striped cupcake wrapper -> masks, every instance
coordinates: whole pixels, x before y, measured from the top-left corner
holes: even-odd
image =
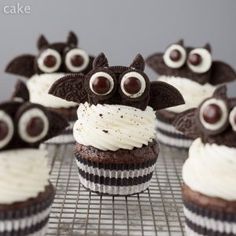
[[[182,149],[188,149],[191,145],[193,141],[193,139],[187,137],[180,132],[172,125],[166,122],[158,116],[157,117],[157,138],[159,142],[165,145]]]
[[[186,231],[187,235],[192,236],[206,235],[217,236],[236,236],[236,212],[234,213],[230,213],[219,211],[214,210],[207,208],[203,208],[191,202],[184,201],[184,213],[186,221]]]
[[[0,209],[0,236],[9,236],[13,235],[22,236],[44,236],[46,232],[51,207],[54,197],[54,191],[53,186],[49,186],[49,193],[46,197],[48,198],[41,198],[37,202],[37,198],[33,201],[30,202],[27,206],[23,203],[16,203],[15,206],[7,207]]]
[[[81,184],[86,188],[90,190],[101,194],[118,195],[130,195],[141,192],[148,188],[152,175],[154,171],[157,158],[153,160],[144,162],[146,163],[136,164],[107,164],[97,163],[85,160],[78,154],[76,154],[76,162],[78,167],[79,177]]]

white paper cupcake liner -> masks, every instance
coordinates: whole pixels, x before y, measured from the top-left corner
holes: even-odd
[[[160,120],[160,119],[157,118],[157,138],[159,142],[168,146],[174,147],[182,149],[188,149],[191,145],[193,141],[193,139],[187,137],[180,132],[173,126],[170,124]]]
[[[143,164],[143,168],[139,166],[138,169],[135,163],[133,166],[129,165],[128,168],[125,164],[118,169],[113,169],[115,168],[108,169],[104,163],[104,167],[100,162],[99,166],[88,164],[83,163],[77,156],[76,164],[77,163],[79,174],[79,178],[82,185],[86,188],[92,191],[103,194],[116,195],[129,195],[141,192],[148,188],[153,173],[155,168],[155,159],[153,164],[149,162],[150,166]]]
[[[219,212],[215,211],[205,208],[201,208],[195,205],[190,207],[189,204],[184,203],[184,213],[186,221],[186,231],[187,235],[191,236],[194,235],[201,235],[222,236],[229,235],[233,236],[236,235],[236,212],[235,214],[223,212]]]

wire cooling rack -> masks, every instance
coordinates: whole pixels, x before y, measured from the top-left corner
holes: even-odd
[[[186,154],[178,151],[162,147],[162,152],[158,159],[156,168],[149,189],[139,194],[126,197],[122,196],[101,196],[84,189],[80,184],[78,178],[78,171],[73,156],[73,145],[49,145],[45,147],[50,150],[51,176],[51,180],[57,190],[50,217],[47,236],[53,236],[64,235],[68,236],[93,235],[106,236],[110,235],[123,236],[139,236],[172,235],[176,236],[180,235],[184,235],[184,218],[182,209],[181,188],[180,189],[181,179],[180,175],[183,162]]]

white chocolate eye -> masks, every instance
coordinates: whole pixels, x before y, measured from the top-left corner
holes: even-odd
[[[197,73],[203,73],[207,72],[210,68],[212,64],[212,59],[211,55],[208,50],[207,50],[203,48],[197,48],[193,50],[189,53],[189,54],[187,62],[188,67],[194,72]]]
[[[26,111],[20,118],[18,122],[18,132],[20,136],[25,142],[29,143],[33,143],[37,142],[41,140],[47,135],[49,128],[49,124],[48,119],[42,110],[41,110],[37,108],[33,108],[31,109]]]
[[[114,86],[114,81],[111,75],[105,72],[96,72],[98,73],[93,74],[91,78],[90,79],[89,84],[91,91],[97,95],[107,95],[113,90]]]
[[[146,88],[146,82],[144,78],[140,73],[134,72],[128,72],[122,77],[120,87],[121,85],[121,89],[124,94],[129,97],[134,98],[140,97],[144,92]]]
[[[78,72],[82,71],[88,66],[89,62],[89,58],[88,54],[84,51],[80,49],[76,48],[71,50],[66,54],[65,61],[66,67],[72,72]]]
[[[235,106],[231,112],[230,111],[229,120],[233,130],[236,131],[236,108]]]
[[[225,126],[228,122],[228,110],[227,106],[223,100],[215,99],[216,98],[212,98],[204,102],[200,109],[199,115],[200,117],[200,121],[204,128],[210,131],[211,131],[212,134],[216,134],[220,132]]]
[[[14,126],[13,122],[11,118],[6,112],[2,111],[0,111],[0,148],[4,148],[12,139],[14,132]]]
[[[47,50],[43,51],[37,60],[38,66],[41,71],[46,73],[50,73],[54,72],[58,70],[61,64],[61,57],[59,53],[55,50],[51,49],[45,49]]]
[[[166,65],[171,68],[179,68],[183,66],[186,60],[186,51],[182,46],[177,44],[173,44],[166,50],[164,55],[163,58]]]

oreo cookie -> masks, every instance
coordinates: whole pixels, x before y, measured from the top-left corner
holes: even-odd
[[[234,69],[229,65],[225,63],[220,61],[216,61],[212,60],[211,46],[208,44],[202,47],[192,48],[194,47],[185,47],[183,40],[179,41],[170,45],[169,45],[164,53],[155,53],[147,57],[146,62],[149,67],[161,76],[170,76],[185,78],[191,80],[200,84],[204,84],[209,83],[213,85],[216,85],[232,81],[236,79],[236,74]]]
[[[27,102],[14,101],[11,101],[0,104],[0,150],[7,150],[19,148],[35,148],[39,147],[40,143],[57,135],[61,132],[66,128],[68,124],[65,119],[56,113],[48,110],[40,105]]]
[[[178,105],[183,104],[184,100],[181,94],[172,86],[162,82],[150,82],[148,77],[144,72],[145,65],[144,60],[140,54],[137,55],[129,67],[117,66],[109,67],[107,57],[102,53],[94,60],[94,68],[86,75],[72,75],[63,77],[52,86],[49,92],[51,94],[69,101],[73,101],[79,103],[89,102],[91,104],[116,104],[134,107],[144,110],[149,106],[156,110]]]
[[[220,145],[224,145],[230,147],[236,147],[236,142],[235,144],[236,136],[236,118],[235,98],[228,98],[226,92],[226,86],[217,88],[215,92],[212,97],[205,100],[200,104],[198,108],[194,108],[186,111],[176,116],[176,118],[173,123],[177,130],[181,131],[185,135],[194,139],[200,137],[203,143],[207,143]]]

